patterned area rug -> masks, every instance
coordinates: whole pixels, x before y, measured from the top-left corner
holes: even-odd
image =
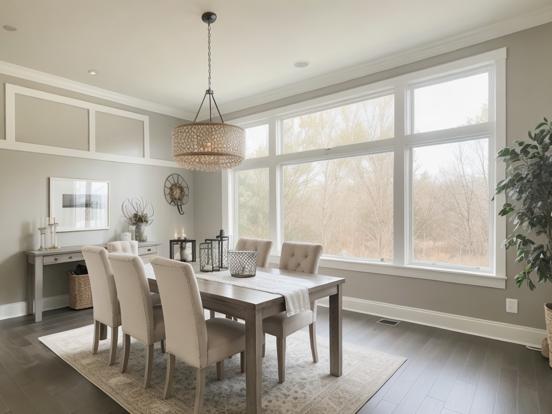
[[[263,360],[263,413],[355,413],[395,372],[405,362],[404,358],[368,350],[361,350],[345,345],[344,350],[343,376],[338,378],[329,375],[329,355],[328,348],[322,338],[318,338],[320,361],[316,364],[312,363],[308,335],[303,331],[288,337],[286,361],[286,382],[278,385],[276,352],[274,338],[267,335],[267,347],[266,356]],[[144,347],[139,343],[132,342],[128,371],[121,375],[119,362],[108,368],[108,341],[101,341],[99,354],[91,354],[93,326],[80,328],[42,337],[38,339],[55,353],[132,414],[192,413],[193,408],[195,385],[195,370],[177,360],[175,379],[174,398],[162,400],[166,360],[160,349],[156,348],[151,388],[144,390],[142,386],[145,361]],[[239,354],[225,361],[224,379],[217,382],[215,366],[209,368],[206,381],[204,412],[233,414],[245,412],[245,375],[240,373]],[[118,358],[123,354],[120,348]]]

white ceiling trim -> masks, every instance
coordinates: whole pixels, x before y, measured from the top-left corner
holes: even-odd
[[[318,89],[337,84],[401,66],[487,41],[547,23],[552,21],[552,6],[547,6],[538,10],[457,35],[376,59],[290,84],[265,92],[227,102],[222,104],[225,113],[231,113]]]
[[[188,120],[195,116],[182,109],[161,104],[142,99],[112,91],[69,79],[4,61],[0,61],[0,73],[11,76],[36,82],[50,86],[59,88],[129,106],[135,108]]]

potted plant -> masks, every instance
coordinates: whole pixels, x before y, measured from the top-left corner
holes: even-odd
[[[552,122],[545,118],[543,122],[539,123],[534,130],[529,132],[529,139],[525,141],[519,140],[499,151],[498,158],[506,162],[506,177],[497,184],[496,194],[505,194],[507,199],[498,215],[509,217],[513,225],[512,231],[508,235],[504,245],[506,249],[515,248],[516,262],[524,264],[524,268],[514,277],[518,288],[525,283],[530,290],[536,289],[535,278],[538,283],[552,282]],[[547,330],[548,344],[552,346],[552,302],[544,305]],[[552,368],[552,357],[548,361]]]
[[[140,242],[145,242],[147,239],[146,226],[151,224],[153,222],[154,210],[151,204],[141,198],[129,198],[124,201],[121,206],[122,213],[130,226],[135,226],[135,239]]]

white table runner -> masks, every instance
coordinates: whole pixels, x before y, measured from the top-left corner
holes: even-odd
[[[196,273],[197,278],[225,283],[241,287],[248,288],[284,296],[285,300],[287,317],[298,313],[310,310],[310,305],[308,289],[313,283],[299,277],[292,277],[275,274],[267,273],[257,270],[256,276],[249,278],[236,278],[231,276],[229,271],[225,271],[209,273]]]

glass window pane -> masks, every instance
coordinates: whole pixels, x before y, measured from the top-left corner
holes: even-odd
[[[324,255],[374,259],[388,262],[392,261],[393,239],[393,153],[385,153],[357,157],[313,162],[283,167],[283,220],[285,240],[317,242],[324,246]]]
[[[269,138],[269,128],[267,124],[245,129],[246,137],[246,158],[254,158],[268,156],[269,152],[268,142]]]
[[[235,174],[237,185],[237,193],[238,233],[240,237],[269,238],[269,221],[268,217],[269,211],[269,170],[266,168],[240,171]]]
[[[489,256],[489,226],[491,206],[488,182],[488,139],[480,139],[471,141],[428,146],[413,149],[413,187],[412,191],[413,211],[413,249],[414,261],[419,262],[439,263],[486,268],[490,267]]]
[[[489,86],[488,72],[414,89],[414,132],[418,133],[457,127],[486,122],[488,121]]]
[[[328,148],[355,143],[391,138],[394,134],[394,95],[389,95],[310,114],[307,114],[284,120],[282,137],[283,141],[283,152],[287,153],[324,148]]]

